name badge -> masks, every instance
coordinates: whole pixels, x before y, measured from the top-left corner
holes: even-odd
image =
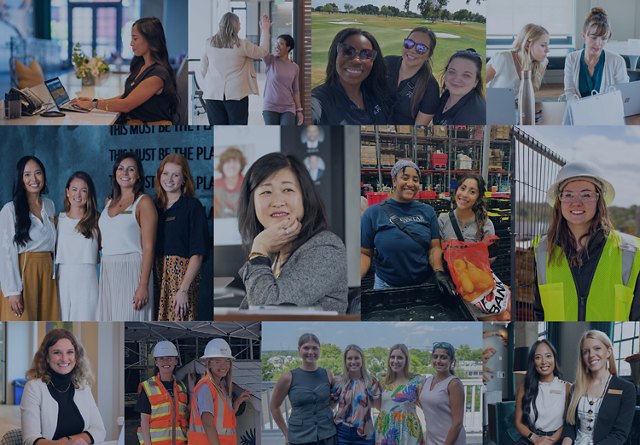
[[[609,394],[620,395],[624,392],[622,390],[610,389],[606,392]]]
[[[553,394],[561,394],[564,393],[560,390],[551,390],[550,393]]]
[[[132,210],[125,210],[120,213],[122,214],[126,214],[124,215],[131,214],[132,214]]]
[[[167,222],[173,221],[177,219],[176,218],[175,216],[172,216],[168,217],[164,220]]]

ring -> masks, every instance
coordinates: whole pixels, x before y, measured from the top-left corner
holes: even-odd
[[[288,235],[288,230],[286,227],[284,230],[285,235]]]

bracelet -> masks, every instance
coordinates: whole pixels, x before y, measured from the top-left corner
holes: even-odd
[[[108,101],[104,101],[105,105],[105,111],[107,111],[108,113],[109,109],[109,103]]]
[[[183,292],[182,293],[188,294],[188,293],[187,291],[182,289],[178,289],[177,293]]]
[[[302,112],[304,110],[301,106],[300,108],[298,108],[297,107],[296,112]]]
[[[267,257],[268,259],[268,255],[264,253],[258,251],[254,251],[250,253],[248,258],[249,260],[253,259],[257,257]]]
[[[92,100],[92,107],[93,109],[97,109],[98,107],[98,102],[99,100],[95,98],[93,99]]]

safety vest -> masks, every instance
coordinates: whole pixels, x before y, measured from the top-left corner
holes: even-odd
[[[151,406],[151,412],[149,421],[151,442],[155,445],[186,445],[187,441],[188,417],[187,419],[188,401],[187,389],[183,383],[173,378],[173,398],[161,382],[159,374],[139,384],[138,395],[144,389]],[[137,434],[140,445],[145,443],[141,431],[141,427],[138,427]]]
[[[204,428],[201,416],[198,412],[195,395],[201,386],[207,386],[213,397],[214,409],[214,425],[221,445],[237,445],[236,426],[236,418],[231,399],[214,385],[207,374],[198,383],[194,390],[194,396],[191,402],[191,411],[188,438],[188,445],[210,445]]]
[[[585,321],[628,321],[634,294],[634,290],[640,270],[640,240],[636,237],[615,231],[612,231],[607,238],[589,289],[586,304]],[[538,288],[544,312],[545,321],[578,321],[578,296],[566,255],[562,254],[560,264],[548,264],[549,255],[546,235],[534,239],[534,249],[537,268]]]

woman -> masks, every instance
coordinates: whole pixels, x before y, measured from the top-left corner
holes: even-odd
[[[155,247],[155,286],[158,304],[157,321],[192,321],[197,319],[197,308],[200,285],[200,270],[203,259],[208,253],[209,236],[204,208],[195,196],[195,189],[188,163],[182,155],[173,152],[163,159],[157,171],[155,179],[156,198],[155,203],[158,216],[157,236]]]
[[[487,63],[486,74],[487,88],[511,88],[518,92],[520,83],[520,73],[524,70],[530,71],[535,91],[539,89],[548,63],[547,55],[549,50],[550,35],[544,27],[533,24],[527,24],[521,30],[510,51],[497,52]]]
[[[144,194],[144,172],[140,160],[134,152],[124,152],[116,159],[112,172],[112,189],[99,220],[99,226],[102,239],[102,261],[99,280],[99,317],[101,321],[150,321],[154,305],[148,300],[153,294],[153,283],[151,279],[151,273],[154,257],[154,245],[156,237],[157,215],[153,201],[149,196]]]
[[[236,147],[229,147],[223,151],[219,158],[216,170],[223,176],[214,180],[214,218],[236,218],[238,211],[238,203],[241,187],[244,177],[242,173],[247,163],[246,159],[242,151]]]
[[[266,65],[266,78],[264,95],[263,116],[266,125],[302,125],[304,119],[299,90],[299,66],[288,58],[290,53],[294,48],[295,44],[293,37],[287,34],[282,34],[277,38],[273,53],[263,57]]]
[[[130,68],[130,74],[126,80],[124,93],[120,96],[107,99],[101,99],[82,97],[77,98],[72,102],[88,110],[94,108],[107,111],[124,113],[119,121],[128,125],[172,125],[177,112],[178,99],[175,74],[169,62],[164,30],[161,21],[154,17],[144,17],[134,22],[131,33],[131,45],[134,56],[131,61]]]
[[[207,39],[201,61],[201,68],[200,73],[203,79],[202,85],[209,125],[247,125],[248,121],[249,94],[259,94],[254,65],[254,60],[265,58],[269,52],[270,30],[271,23],[269,17],[264,15],[260,18],[259,25],[261,33],[259,47],[246,40],[239,38],[240,20],[236,14],[228,12],[220,20],[218,33]]]
[[[449,276],[444,271],[442,260],[442,253],[436,213],[432,207],[413,199],[420,187],[420,170],[416,164],[408,160],[399,160],[391,170],[393,190],[389,199],[366,210],[361,219],[361,276],[365,277],[373,261],[375,268],[375,278],[374,289],[384,289],[394,287],[417,285],[430,281],[434,275],[440,291],[446,295],[453,295],[456,290]],[[402,225],[391,222],[400,220]]]
[[[556,321],[611,321],[640,320],[640,287],[637,282],[640,269],[640,242],[636,237],[615,231],[609,218],[607,206],[611,204],[615,196],[615,189],[602,175],[598,167],[586,162],[579,161],[566,164],[558,173],[556,179],[547,192],[547,201],[553,207],[552,220],[546,235],[534,240],[536,271],[536,280],[534,309],[537,320]]]
[[[387,371],[382,386],[383,391],[381,399],[375,402],[376,407],[380,410],[375,425],[375,445],[426,445],[420,421],[417,415],[416,410],[421,387],[424,383],[424,377],[420,375],[415,375],[410,372],[410,360],[408,348],[403,344],[396,344],[390,348],[387,364]]]
[[[473,125],[484,124],[486,120],[486,104],[483,93],[482,66],[482,56],[473,49],[468,49],[455,52],[450,58],[444,70],[443,81],[443,92],[433,120],[434,125]]]
[[[390,110],[388,109],[386,93],[386,71],[380,47],[373,35],[359,28],[345,28],[336,34],[329,49],[325,82],[312,90],[312,115],[313,123],[319,125],[374,124],[385,124],[391,122]]]
[[[293,156],[280,153],[269,153],[259,159],[250,167],[242,184],[239,203],[238,224],[243,243],[250,253],[248,259],[239,272],[246,289],[246,296],[241,307],[249,305],[282,305],[315,306],[342,313],[346,312],[348,295],[346,250],[342,240],[328,229],[328,222],[323,202],[303,163]]]
[[[433,346],[431,359],[436,375],[427,377],[420,391],[419,402],[427,420],[425,428],[425,439],[427,444],[440,445],[466,445],[466,435],[463,424],[465,408],[464,404],[465,392],[463,385],[459,378],[455,376],[453,369],[455,362],[455,348],[448,342],[435,342]]]
[[[233,390],[232,373],[232,362],[234,358],[230,347],[226,341],[220,338],[214,338],[207,343],[204,354],[201,358],[205,360],[206,372],[195,387],[194,392],[194,399],[191,404],[190,424],[188,435],[188,445],[205,445],[213,444],[230,445],[236,445],[238,442],[236,434],[236,414],[242,403],[250,399],[251,393],[245,390],[236,400],[232,401]]]
[[[46,171],[41,161],[36,156],[24,156],[17,163],[14,177],[11,201],[4,205],[0,213],[0,281],[1,291],[0,320],[59,320],[59,307],[58,294],[54,278],[52,254],[55,248],[56,232],[54,224],[55,210],[53,201],[42,196],[47,190]]]
[[[600,93],[606,92],[610,86],[622,83],[629,83],[625,60],[619,55],[604,49],[606,43],[611,36],[611,30],[606,12],[602,7],[593,7],[587,15],[583,25],[582,37],[585,42],[585,47],[566,56],[564,71],[564,94],[566,99],[570,100],[591,95],[594,90]]]
[[[64,205],[64,212],[58,214],[56,262],[58,266],[57,277],[61,311],[61,320],[66,321],[92,321],[97,320],[98,295],[98,279],[96,267],[100,242],[100,236],[98,225],[100,214],[97,210],[97,203],[95,187],[91,178],[85,171],[77,171],[70,176],[65,186]]]
[[[137,431],[138,440],[140,444],[165,443],[167,437],[175,438],[175,444],[187,445],[188,417],[188,393],[184,383],[175,377],[174,372],[179,360],[179,356],[176,346],[168,341],[160,341],[153,347],[153,354],[155,365],[158,371],[156,375],[140,383],[138,390],[138,398],[134,410],[140,414],[140,425]]]
[[[320,356],[320,342],[316,335],[309,333],[305,333],[298,339],[298,351],[302,361],[300,367],[296,368],[281,375],[276,384],[271,395],[270,412],[274,420],[284,436],[284,442],[291,445],[300,444],[337,445],[336,428],[333,420],[333,413],[331,407],[330,389],[333,378],[331,371],[318,367],[317,362]],[[282,406],[286,396],[291,404],[291,412],[287,423],[283,417]]]
[[[623,445],[629,436],[633,422],[636,391],[634,385],[618,377],[616,367],[612,344],[608,336],[603,332],[596,330],[588,330],[581,336],[578,363],[576,369],[576,381],[572,389],[570,401],[565,416],[562,445],[579,445],[602,444]]]
[[[343,356],[344,371],[342,375],[337,377],[332,384],[332,397],[337,400],[337,410],[334,416],[337,432],[338,445],[373,445],[375,442],[371,412],[374,401],[381,397],[381,387],[376,378],[370,375],[367,369],[363,350],[356,345],[351,344],[345,348]]]
[[[561,373],[558,365],[556,349],[547,339],[537,340],[530,348],[527,360],[527,371],[524,382],[518,385],[516,396],[515,426],[522,436],[517,445],[545,445],[558,443],[562,435],[563,418],[568,399],[570,384],[560,379]]]
[[[95,402],[89,383],[93,379],[89,363],[85,356],[84,349],[71,332],[61,329],[54,329],[47,333],[34,357],[32,365],[26,374],[27,380],[20,405],[23,443],[27,445],[55,445],[61,443],[84,445],[104,442],[106,434],[102,419]]]
[[[388,88],[395,98],[392,121],[395,124],[428,125],[432,119],[439,102],[439,86],[432,73],[432,59],[436,44],[436,37],[433,31],[424,27],[415,27],[404,41],[402,56],[388,56],[384,58],[388,74]]]

